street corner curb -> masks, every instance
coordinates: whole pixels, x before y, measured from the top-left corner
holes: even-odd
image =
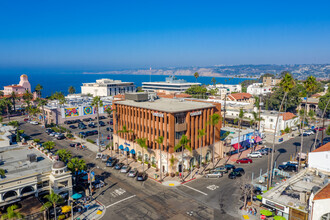
[[[196,177],[193,178],[188,180],[181,183],[182,184],[184,184],[190,182],[197,179],[196,178]]]
[[[161,181],[155,179],[151,177],[148,177],[148,179],[150,179],[158,183],[162,184]]]
[[[96,203],[97,203],[103,208],[102,213],[99,217],[98,219],[100,219],[105,215],[106,209],[106,208],[102,203],[95,199]]]

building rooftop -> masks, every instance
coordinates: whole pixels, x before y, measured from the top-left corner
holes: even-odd
[[[289,179],[285,182],[274,187],[274,188],[263,194],[263,198],[268,199],[275,202],[306,212],[308,211],[308,200],[311,193],[316,191],[325,186],[329,180],[327,175],[325,175],[329,173],[316,172],[310,169],[305,169]]]
[[[95,81],[97,82],[87,83],[83,83],[83,86],[100,87],[104,87],[112,85],[125,85],[129,84],[133,85],[133,82],[122,82],[121,80],[117,80],[109,79],[103,78],[105,79],[99,79]]]
[[[330,198],[330,183],[328,183],[325,187],[318,192],[317,193],[314,197],[313,200],[317,200],[328,199]]]
[[[188,111],[197,110],[214,107],[214,105],[210,103],[192,101],[181,99],[175,99],[162,98],[151,101],[137,102],[132,100],[116,101],[115,103],[117,104],[148,109],[154,110],[156,111],[167,112],[171,113]]]
[[[298,117],[296,115],[290,112],[284,112],[286,113],[281,113],[281,116],[283,116],[283,119],[284,121],[289,120],[295,117]]]
[[[221,131],[227,132],[228,130],[231,134],[226,137],[226,139],[228,138],[230,139],[238,137],[239,128],[238,130],[238,128],[230,127],[223,127],[222,126]],[[240,132],[240,136],[241,136],[255,132],[253,131],[255,130],[248,128],[244,128],[246,129],[241,129]]]
[[[87,106],[91,105],[92,101],[93,101],[93,97],[83,96],[83,95],[81,96],[68,96],[64,99],[66,99],[66,103],[62,105],[60,105],[58,100],[49,101],[45,107],[46,108],[51,109],[55,109],[59,107],[72,107]],[[103,101],[103,106],[112,104],[113,97],[101,97],[102,103]]]
[[[201,85],[201,83],[193,82],[187,82],[187,81],[183,79],[179,79],[174,76],[170,76],[166,78],[165,81],[159,82],[144,82],[141,84],[154,84],[152,85],[157,84],[157,85],[164,84],[172,84],[193,85]]]
[[[0,184],[9,180],[26,176],[31,175],[35,173],[40,173],[47,172],[51,171],[52,165],[53,164],[51,160],[43,154],[37,150],[33,148],[29,149],[25,146],[23,147],[13,147],[4,151],[0,151],[0,158],[1,162],[0,164],[0,168],[6,170],[6,177],[0,180]],[[27,155],[29,154],[36,154],[37,158],[37,162],[29,162]]]
[[[319,152],[330,151],[330,142],[328,142],[328,143],[318,148],[311,152]]]
[[[248,93],[235,93],[228,95],[228,98],[232,100],[248,99],[252,97],[252,95]]]

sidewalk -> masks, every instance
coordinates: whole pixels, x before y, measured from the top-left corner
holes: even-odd
[[[105,213],[105,209],[104,205],[100,203],[96,200],[94,200],[88,204],[89,206],[89,208],[84,212],[80,214],[81,213],[77,213],[74,215],[74,219],[77,220],[92,220],[101,219]]]

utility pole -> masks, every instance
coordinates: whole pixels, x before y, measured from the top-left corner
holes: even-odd
[[[258,130],[260,136],[260,128],[261,120],[260,116],[261,108],[261,93],[259,96],[259,117]]]
[[[325,117],[323,117],[323,123],[322,136],[322,140],[321,141],[323,146],[324,132],[325,128],[324,130],[325,126]]]
[[[223,123],[223,127],[225,127],[226,111],[226,103],[227,93],[225,94],[224,107],[224,116]]]

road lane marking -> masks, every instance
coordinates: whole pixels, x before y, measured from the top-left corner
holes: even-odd
[[[126,198],[118,201],[114,203],[107,206],[105,207],[108,208],[115,205],[119,203],[127,200],[132,198],[136,196],[137,195],[133,195],[131,196]]]
[[[210,185],[206,187],[208,189],[213,191],[214,190],[220,187],[218,186],[214,185]]]
[[[208,194],[205,193],[201,191],[191,187],[187,185],[183,185],[185,184],[181,185],[184,186],[195,191],[207,196]]]

